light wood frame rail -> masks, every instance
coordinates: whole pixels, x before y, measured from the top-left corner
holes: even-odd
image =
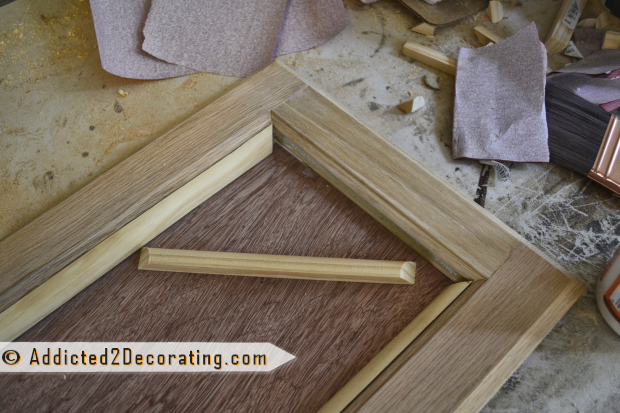
[[[322,412],[464,412],[479,411],[585,290],[586,286],[481,207],[389,141],[282,64],[275,62],[245,81],[14,234],[0,243],[0,341],[14,339],[103,274],[93,274],[65,289],[63,276],[69,269],[88,273],[89,252],[120,236],[127,227],[147,214],[208,171],[215,171],[205,179],[217,179],[217,189],[272,152],[264,143],[264,131],[271,123],[277,131],[276,142],[303,161],[453,280],[473,282],[407,347],[390,346],[393,361],[373,374],[370,384],[361,387],[344,403],[328,403]],[[148,241],[150,235],[134,239],[106,264],[113,266]],[[187,212],[175,212],[157,230],[162,231]],[[57,286],[54,294],[46,293],[49,282]]]

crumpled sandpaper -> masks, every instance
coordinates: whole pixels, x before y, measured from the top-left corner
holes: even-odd
[[[115,75],[128,78],[143,79],[160,79],[188,75],[196,72],[192,69],[167,63],[151,56],[142,50],[141,46],[144,38],[141,32],[149,10],[150,0],[91,0],[91,7],[96,33],[100,57],[103,69]]]
[[[274,56],[308,49],[320,45],[342,31],[350,21],[341,0],[256,0],[252,1],[232,0],[151,0],[91,0],[101,58],[104,69],[119,76],[146,79],[154,79],[186,75],[199,70],[233,76],[246,76],[258,70],[270,62]]]
[[[548,138],[544,100],[547,61],[546,50],[539,39],[536,27],[533,23],[521,29],[516,35],[501,42],[476,49],[460,48],[457,66],[453,135],[453,159],[464,158],[520,162],[549,162]]]
[[[618,79],[620,72],[620,50],[600,50],[590,54],[583,59],[558,70],[547,77],[547,82],[568,90],[592,103],[601,105],[604,109],[609,111],[618,107],[616,101],[620,100],[620,79]]]
[[[568,65],[555,71],[561,73],[577,73],[594,75],[608,73],[616,69],[620,68],[620,50],[603,49],[593,53],[574,63]]]
[[[582,28],[577,27],[573,33],[573,40],[575,45],[582,55],[585,57],[597,51],[601,50],[606,30]]]
[[[341,32],[350,22],[347,12],[341,0],[289,0],[275,50],[274,56],[278,56],[310,49],[326,42]]]
[[[620,99],[620,79],[608,80],[606,78],[594,77],[577,73],[553,73],[548,76],[547,81],[550,84],[554,84],[570,91],[594,104],[602,104]]]

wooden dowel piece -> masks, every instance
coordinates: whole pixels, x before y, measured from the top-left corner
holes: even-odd
[[[330,281],[341,281],[398,284],[413,284],[415,276],[415,262],[368,260],[313,257],[279,256],[273,255],[179,250],[150,248],[143,248],[138,268],[142,270],[149,270],[192,273],[265,277],[303,279]]]
[[[571,38],[573,31],[584,8],[587,0],[564,0],[561,6],[558,14],[545,41],[545,45],[547,49],[548,54],[552,55],[563,51],[566,47]]]
[[[456,75],[456,68],[457,60],[442,53],[414,42],[407,42],[403,48],[403,54],[437,69],[454,76]]]

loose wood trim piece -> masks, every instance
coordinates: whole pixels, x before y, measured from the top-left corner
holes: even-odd
[[[480,410],[586,289],[585,285],[557,268],[523,243],[515,248],[509,260],[488,280],[471,286],[417,339],[404,351],[348,407],[344,412],[467,412]]]
[[[168,195],[207,169],[270,124],[269,111],[305,85],[298,77],[275,62],[242,83],[94,181],[0,243],[0,311],[4,310],[77,258],[92,248]]]
[[[587,0],[564,0],[561,6],[558,14],[545,41],[545,45],[547,49],[548,54],[552,55],[563,51],[568,44],[580,15],[584,8]]]
[[[498,43],[505,39],[497,35],[483,26],[476,26],[474,29],[475,33],[480,44],[484,46],[490,43]]]
[[[416,262],[406,262],[373,260],[291,256],[256,254],[199,251],[177,250],[150,248],[142,248],[138,269],[174,272],[264,277],[297,279],[395,284],[413,284],[415,277]]]
[[[456,75],[456,66],[457,60],[444,54],[427,47],[414,42],[407,42],[403,48],[403,54],[409,57],[419,61],[432,67],[454,76]]]
[[[470,282],[460,282],[452,285],[447,288],[434,300],[378,354],[352,379],[320,409],[318,413],[339,413],[344,409],[403,351],[462,293],[468,286]]]
[[[447,275],[453,276],[436,262],[443,262],[466,280],[482,279],[488,277],[500,267],[509,256],[513,243],[519,238],[511,230],[490,214],[385,138],[310,87],[273,110],[272,118],[274,126],[286,139],[281,141],[286,148],[305,161],[311,158],[313,168],[391,230],[395,227],[409,236],[437,256],[430,261]]]
[[[424,98],[423,96],[417,96],[417,97],[411,100],[402,103],[397,106],[401,110],[406,113],[411,113],[416,111],[422,107],[423,107],[425,103]]]
[[[230,154],[155,205],[62,270],[0,314],[0,342],[12,341],[81,291],[186,214],[269,155],[272,151],[272,127],[269,126]]]
[[[432,25],[423,22],[418,25],[413,27],[410,29],[411,31],[425,35],[429,37],[434,37],[434,33],[437,26]]]
[[[607,31],[605,34],[604,40],[603,42],[602,49],[616,49],[614,50],[620,49],[620,32]]]
[[[504,16],[503,9],[503,5],[498,1],[493,1],[493,0],[489,2],[489,5],[487,9],[487,14],[492,23],[497,23],[502,20]]]

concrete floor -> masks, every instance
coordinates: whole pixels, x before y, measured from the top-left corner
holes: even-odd
[[[18,0],[0,10],[0,239],[4,238],[162,134],[241,80],[207,73],[160,81],[139,81],[112,76],[101,69],[89,4],[83,0]],[[620,338],[605,324],[596,307],[594,295],[595,284],[620,241],[620,200],[587,179],[551,164],[513,164],[510,181],[503,183],[491,178],[485,207],[589,285],[588,292],[583,296],[485,408],[486,412],[620,412]],[[432,39],[408,31],[416,19],[395,0],[383,0],[368,6],[356,0],[345,0],[353,23],[342,33],[323,46],[298,54],[281,57],[291,68],[312,79],[346,107],[473,199],[482,165],[472,161],[451,160],[451,133],[454,78],[404,57],[400,51],[406,40],[415,40],[455,57],[459,47],[478,47],[472,28],[480,24],[506,37],[533,20],[544,38],[559,8],[560,1],[503,1],[506,19],[493,26],[483,12],[442,30]],[[404,115],[394,106],[412,96],[424,95],[427,105],[415,114]],[[430,71],[439,75],[441,90],[435,91],[424,86],[421,78]],[[590,1],[583,16],[595,18],[602,9],[596,0]],[[567,59],[558,56],[548,64],[555,68],[567,63]],[[118,88],[130,94],[126,97],[119,96]]]

